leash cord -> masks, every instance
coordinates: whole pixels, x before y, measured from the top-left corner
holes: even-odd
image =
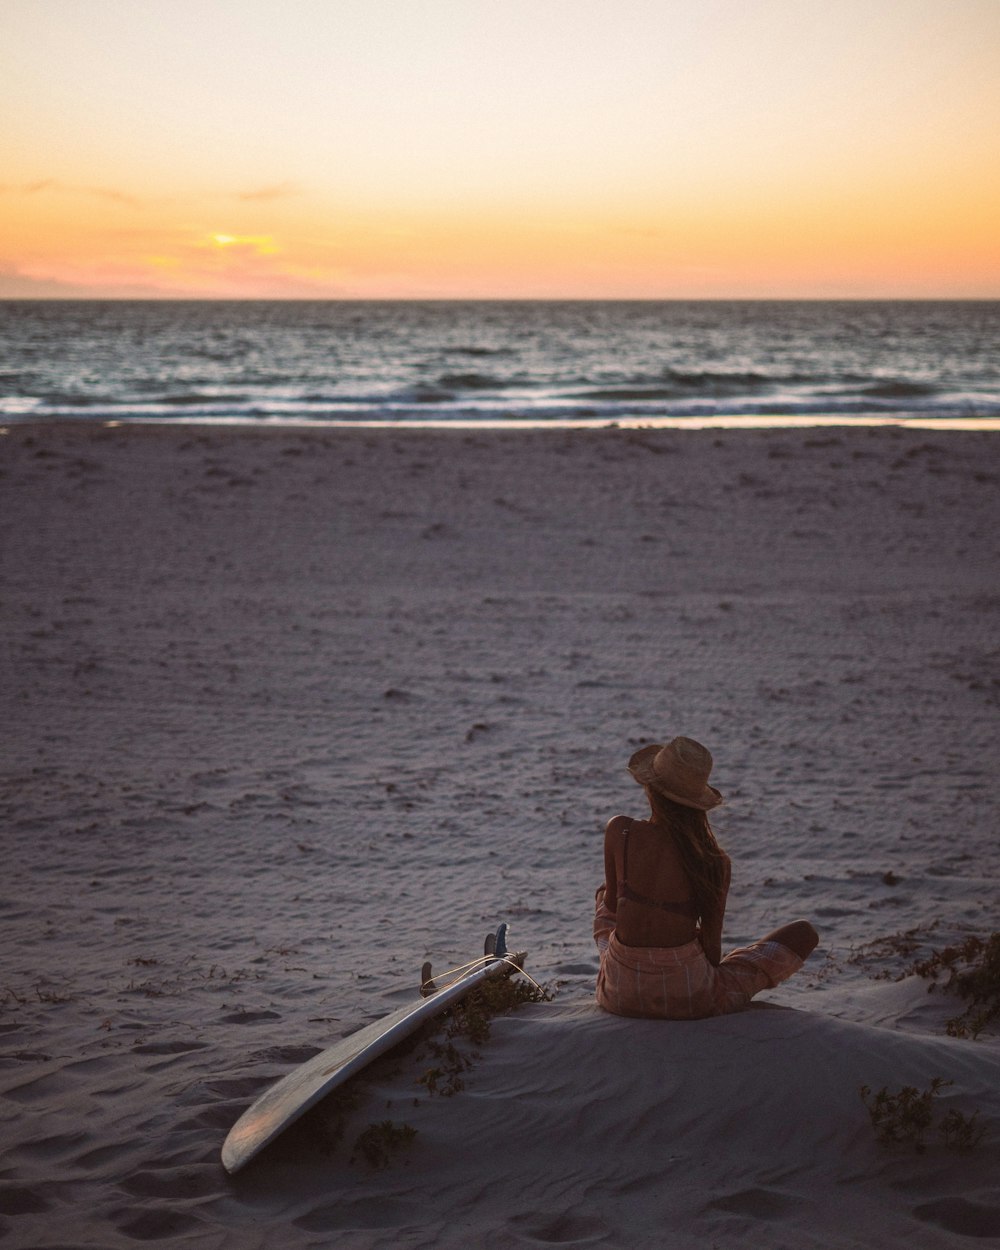
[[[530,981],[541,993],[545,992],[542,986],[518,964],[515,958],[508,953],[501,956],[484,955],[466,963],[447,970],[439,975],[454,978],[430,993],[429,997],[448,989],[466,978],[475,970],[493,963],[504,963]],[[438,977],[433,975],[430,980],[422,983],[420,988],[423,993],[430,985],[437,985]]]

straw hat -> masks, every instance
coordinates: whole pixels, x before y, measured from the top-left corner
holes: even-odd
[[[650,787],[665,797],[682,805],[706,811],[719,805],[723,800],[721,793],[707,783],[713,764],[712,754],[703,746],[690,738],[680,736],[665,745],[651,744],[634,753],[628,763],[629,770],[639,784]]]

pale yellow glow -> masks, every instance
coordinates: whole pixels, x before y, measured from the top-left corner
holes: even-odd
[[[1000,2],[990,0],[845,0],[827,6],[807,0],[537,0],[286,0],[4,0],[0,20],[0,294],[321,297],[390,296],[1000,296],[1000,91]]]
[[[279,250],[270,236],[260,235],[235,235],[217,233],[210,235],[210,244],[220,248],[233,248],[242,249],[254,255],[265,255],[275,253]]]

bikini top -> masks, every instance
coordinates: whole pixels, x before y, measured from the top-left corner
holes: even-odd
[[[622,835],[623,863],[622,879],[618,889],[618,904],[623,900],[635,902],[674,914],[699,919],[700,909],[696,901],[670,902],[649,898],[632,889],[627,883],[628,869],[627,859],[628,851],[628,836],[633,822],[631,820]]]

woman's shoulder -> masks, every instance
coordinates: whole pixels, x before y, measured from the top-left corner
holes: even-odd
[[[649,827],[650,822],[625,815],[616,815],[607,822],[605,829],[606,836],[613,837],[619,836],[635,827],[638,831]]]

